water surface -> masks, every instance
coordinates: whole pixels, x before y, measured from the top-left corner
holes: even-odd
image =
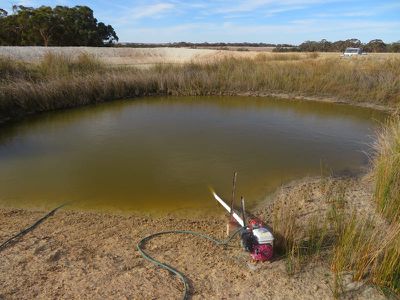
[[[18,207],[50,207],[65,201],[74,200],[77,207],[95,209],[137,210],[141,212],[218,209],[208,190],[210,185],[227,198],[230,193],[232,172],[238,171],[238,195],[244,195],[251,207],[280,185],[294,179],[328,172],[354,174],[366,167],[375,131],[384,117],[382,113],[368,109],[335,104],[263,98],[235,97],[170,97],[139,99],[113,102],[94,106],[39,115],[19,123],[0,128],[0,205]]]

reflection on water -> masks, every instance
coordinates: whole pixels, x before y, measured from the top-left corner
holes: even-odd
[[[230,192],[231,177],[234,170],[238,170],[238,194],[244,195],[250,204],[255,203],[282,183],[304,176],[320,174],[322,169],[334,172],[357,172],[366,166],[375,129],[384,118],[382,112],[336,104],[243,97],[171,97],[121,101],[37,116],[20,123],[0,128],[0,206],[42,206],[49,207],[67,200],[74,200],[76,206],[84,208],[150,211],[172,211],[182,209],[198,209],[205,210],[216,207],[207,188],[211,185],[222,194],[228,196]]]

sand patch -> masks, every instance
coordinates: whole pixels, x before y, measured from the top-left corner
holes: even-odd
[[[197,231],[209,234],[220,239],[224,239],[226,219],[221,210],[221,217],[209,219],[176,218],[172,216],[156,217],[146,217],[135,215],[123,215],[61,210],[15,244],[0,252],[0,298],[11,299],[51,298],[64,299],[68,298],[113,299],[117,298],[150,299],[179,299],[182,294],[182,284],[177,278],[166,271],[155,267],[141,257],[136,249],[136,245],[141,238],[149,234],[159,231],[180,229]],[[332,299],[333,277],[328,264],[317,261],[311,261],[304,270],[291,276],[287,273],[285,259],[280,259],[270,263],[255,264],[251,262],[248,254],[243,252],[239,245],[239,241],[235,240],[231,247],[224,249],[207,241],[189,236],[175,235],[167,235],[154,239],[147,244],[146,249],[152,256],[173,266],[184,273],[189,278],[191,285],[191,294],[193,299],[221,299],[225,298],[248,299]],[[41,211],[21,210],[6,208],[0,210],[0,241],[7,239],[11,234],[17,232],[45,213]],[[361,283],[353,283],[350,276],[344,276],[345,299],[383,299],[382,295],[376,290]],[[366,213],[370,209],[360,202],[369,192],[364,187],[355,183],[347,190],[346,199],[361,209],[359,213]],[[286,193],[295,193],[295,189],[313,189],[316,182],[311,181],[311,186],[301,182],[282,189]],[[315,200],[305,202],[304,208],[311,212],[318,209],[318,191],[314,190]],[[265,208],[258,208],[261,214],[265,213]]]

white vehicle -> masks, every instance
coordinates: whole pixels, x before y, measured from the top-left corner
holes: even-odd
[[[341,55],[344,57],[349,57],[361,55],[365,55],[366,53],[365,54],[361,48],[346,48],[345,52]]]

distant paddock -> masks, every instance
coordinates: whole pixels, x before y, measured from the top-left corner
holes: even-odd
[[[207,62],[226,57],[249,57],[253,58],[258,55],[265,55],[267,59],[276,60],[277,57],[287,57],[289,61],[295,57],[300,59],[309,57],[309,53],[296,53],[292,52],[286,53],[274,53],[268,48],[262,48],[258,49],[250,48],[246,51],[237,51],[237,49],[224,50],[216,49],[166,48],[124,48],[90,47],[44,47],[28,46],[24,47],[0,46],[0,56],[32,63],[38,62],[48,53],[59,54],[71,57],[76,57],[83,53],[87,53],[108,64],[117,65],[125,65],[140,66],[153,65],[159,63],[180,64],[190,62]],[[395,56],[400,57],[400,54],[378,53],[380,54],[369,54],[363,58],[367,59],[374,58],[386,58],[389,56]],[[323,58],[335,57],[340,58],[340,53],[325,53],[319,52],[317,56]]]
[[[79,56],[80,54],[85,53],[92,55],[96,58],[106,63],[118,65],[138,65],[142,64],[169,63],[185,63],[193,60],[202,59],[215,55],[218,51],[217,50],[201,49],[177,48],[129,48],[95,47],[36,47],[32,46],[20,47],[14,47],[0,46],[0,55],[14,59],[29,62],[36,62],[41,60],[48,53],[63,55],[74,58]]]

